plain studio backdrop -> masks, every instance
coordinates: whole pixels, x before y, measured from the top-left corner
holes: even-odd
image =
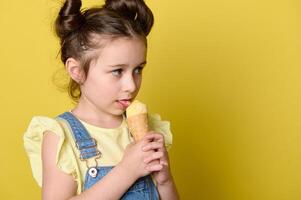
[[[174,139],[170,154],[172,169],[178,189],[183,200],[301,200],[301,40],[301,0],[198,0],[185,1],[175,0],[146,0],[155,15],[155,25],[149,37],[148,63],[144,72],[144,79],[138,99],[147,103],[151,112],[160,113],[163,119],[171,121]],[[53,74],[64,67],[57,56],[59,47],[52,28],[52,24],[60,6],[61,0],[37,0],[15,1],[0,0],[0,70],[1,74],[0,111],[1,128],[0,151],[1,160],[0,169],[0,199],[16,200],[21,199],[40,199],[40,189],[32,177],[30,166],[23,147],[23,135],[33,115],[44,115],[53,117],[71,108],[72,104],[66,93],[60,92],[53,83]],[[104,3],[101,1],[88,0],[83,2],[83,7]]]

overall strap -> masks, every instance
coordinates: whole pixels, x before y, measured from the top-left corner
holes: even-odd
[[[86,129],[80,121],[70,112],[66,112],[56,117],[65,120],[69,126],[69,128],[74,137],[76,146],[80,152],[80,158],[81,160],[85,160],[96,156],[100,156],[100,152],[97,148],[96,140],[90,136],[90,135]]]

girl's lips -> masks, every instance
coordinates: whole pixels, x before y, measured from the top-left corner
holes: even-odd
[[[129,100],[117,100],[118,103],[124,108],[126,108],[130,105],[131,101]]]

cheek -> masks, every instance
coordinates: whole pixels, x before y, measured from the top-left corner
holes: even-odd
[[[110,78],[105,78],[98,80],[96,84],[98,88],[101,92],[102,93],[108,94],[107,95],[116,93],[120,88],[120,86],[119,82]]]
[[[91,93],[95,92],[95,95],[100,93],[107,92],[108,92],[108,88],[110,88],[110,87],[113,83],[105,76],[99,73],[95,73],[95,72],[91,70],[92,71],[90,71],[85,83],[85,89],[89,91]],[[100,75],[97,76],[96,74],[100,74]]]

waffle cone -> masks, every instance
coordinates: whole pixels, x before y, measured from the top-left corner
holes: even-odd
[[[128,127],[131,133],[135,140],[135,141],[139,141],[147,134],[148,130],[148,118],[147,113],[143,113],[135,115],[134,115],[127,118]]]

